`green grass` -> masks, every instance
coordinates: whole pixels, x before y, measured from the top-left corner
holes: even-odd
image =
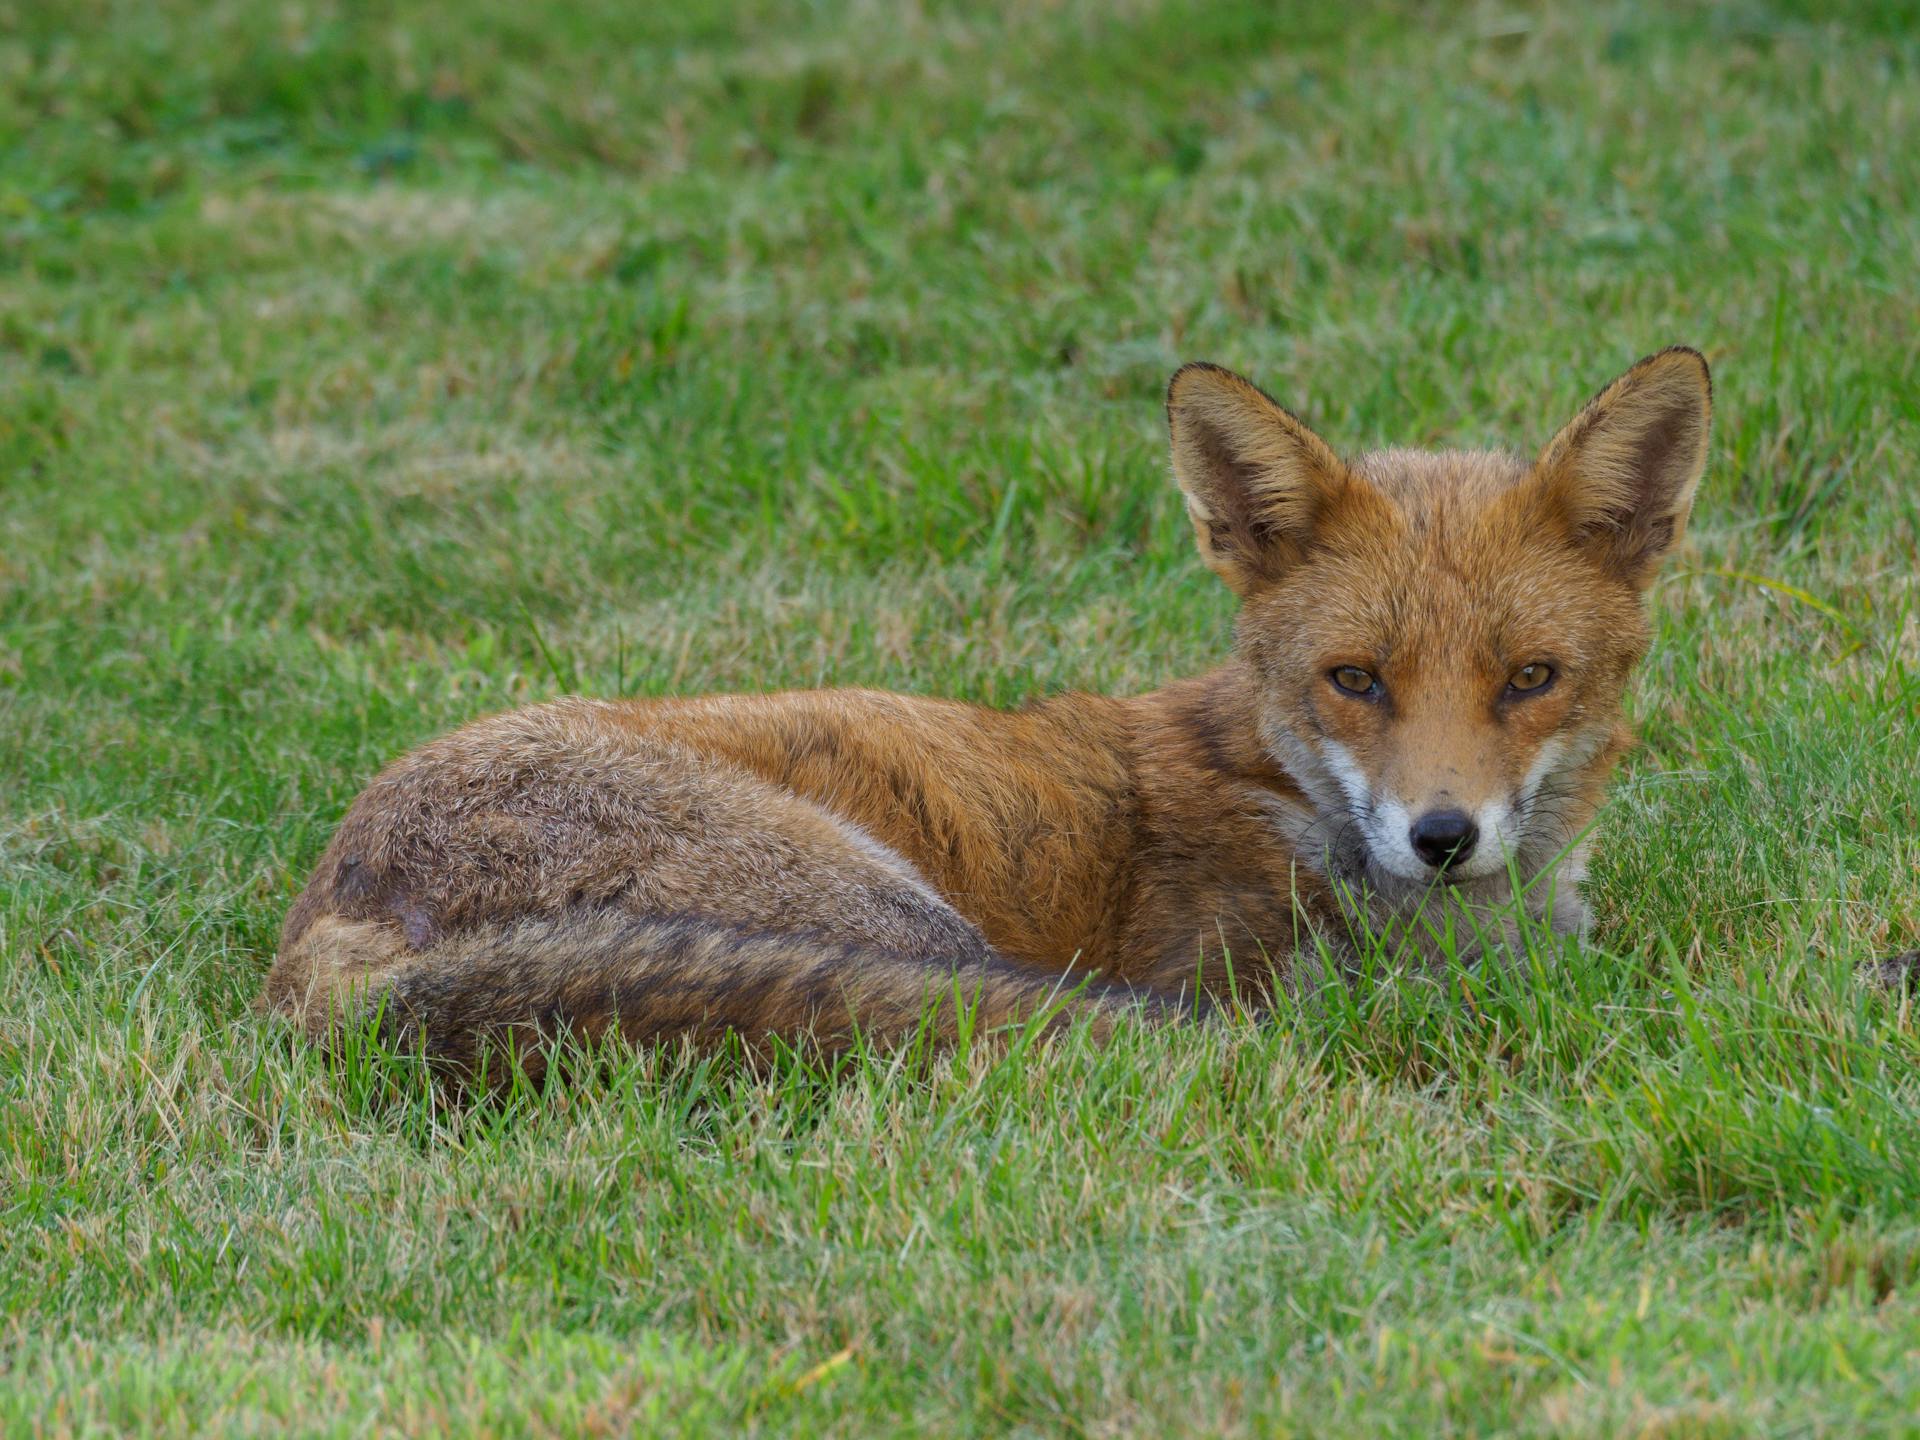
[[[0,5],[0,1427],[15,1431],[673,1430],[1850,1435],[1920,1431],[1920,1040],[1909,1009],[1852,982],[1854,963],[1920,940],[1920,23],[1901,5],[1263,7],[1127,4],[108,3]],[[1340,443],[1538,443],[1608,376],[1670,341],[1706,348],[1719,385],[1715,449],[1688,552],[1655,592],[1659,641],[1631,699],[1646,738],[1609,805],[1591,891],[1600,931],[1563,969],[1494,981],[1464,1005],[1409,985],[1259,1027],[860,1057],[832,1076],[790,1059],[631,1054],[554,1093],[447,1112],[392,1057],[299,1050],[249,1010],[287,905],[347,801],[385,758],[470,716],[577,688],[603,695],[857,682],[1006,703],[1056,688],[1139,689],[1211,663],[1229,640],[1230,604],[1193,558],[1164,465],[1160,387],[1179,360],[1208,357],[1255,375]]]

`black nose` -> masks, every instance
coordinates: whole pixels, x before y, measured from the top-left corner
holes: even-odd
[[[1410,828],[1410,841],[1417,854],[1431,866],[1439,868],[1449,863],[1463,860],[1471,853],[1478,839],[1478,827],[1468,815],[1458,810],[1441,810],[1427,813],[1414,821]]]

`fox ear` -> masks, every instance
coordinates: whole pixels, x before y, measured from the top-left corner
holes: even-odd
[[[1648,584],[1658,564],[1682,536],[1706,461],[1711,409],[1711,382],[1707,363],[1696,350],[1675,346],[1642,360],[1599,393],[1547,446],[1534,465],[1537,482],[1579,541],[1596,549],[1611,568],[1640,585]]]
[[[1173,465],[1202,558],[1238,595],[1276,579],[1305,554],[1317,523],[1349,483],[1346,468],[1323,440],[1249,381],[1230,371],[1205,363],[1189,363],[1176,372],[1168,386],[1167,405]]]

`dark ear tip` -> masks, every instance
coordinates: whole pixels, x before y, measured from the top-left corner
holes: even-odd
[[[1226,367],[1206,361],[1191,361],[1180,366],[1171,377],[1168,384],[1165,403],[1169,426],[1174,423],[1176,406],[1183,402],[1183,394],[1197,384],[1212,390],[1216,395],[1225,394],[1237,400],[1251,399],[1257,405],[1263,404],[1295,425],[1301,425],[1299,419],[1264,389],[1242,374]]]
[[[1185,384],[1204,375],[1234,379],[1240,378],[1233,371],[1208,361],[1189,361],[1179,366],[1169,379],[1166,392],[1168,403],[1172,402],[1178,390]]]
[[[1672,364],[1683,365],[1696,371],[1702,387],[1711,399],[1712,385],[1711,369],[1703,353],[1693,347],[1682,345],[1672,345],[1652,354],[1640,362],[1640,366],[1665,365]]]
[[[1196,382],[1204,384],[1210,383],[1217,387],[1223,382],[1251,387],[1249,382],[1230,369],[1207,361],[1190,361],[1181,365],[1169,379],[1165,394],[1164,405],[1169,429],[1174,428],[1176,406],[1181,403],[1182,393],[1192,387]]]

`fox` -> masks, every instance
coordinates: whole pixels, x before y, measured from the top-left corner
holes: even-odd
[[[1603,388],[1530,460],[1510,451],[1389,448],[1343,458],[1297,416],[1239,373],[1198,361],[1174,372],[1164,397],[1172,470],[1200,558],[1239,600],[1230,654],[1212,670],[1136,696],[1060,693],[1012,710],[864,689],[630,699],[564,698],[475,721],[392,762],[351,805],[287,916],[260,1003],[319,1041],[365,1015],[457,1070],[499,1050],[538,1075],[557,1038],[847,1043],[957,1025],[963,999],[978,1026],[1177,1020],[1235,1004],[1258,1008],[1311,981],[1355,973],[1384,934],[1417,966],[1521,915],[1571,937],[1591,924],[1580,890],[1610,776],[1632,743],[1625,691],[1650,642],[1647,591],[1684,534],[1708,456],[1713,381],[1702,353],[1678,345],[1645,357]]]

